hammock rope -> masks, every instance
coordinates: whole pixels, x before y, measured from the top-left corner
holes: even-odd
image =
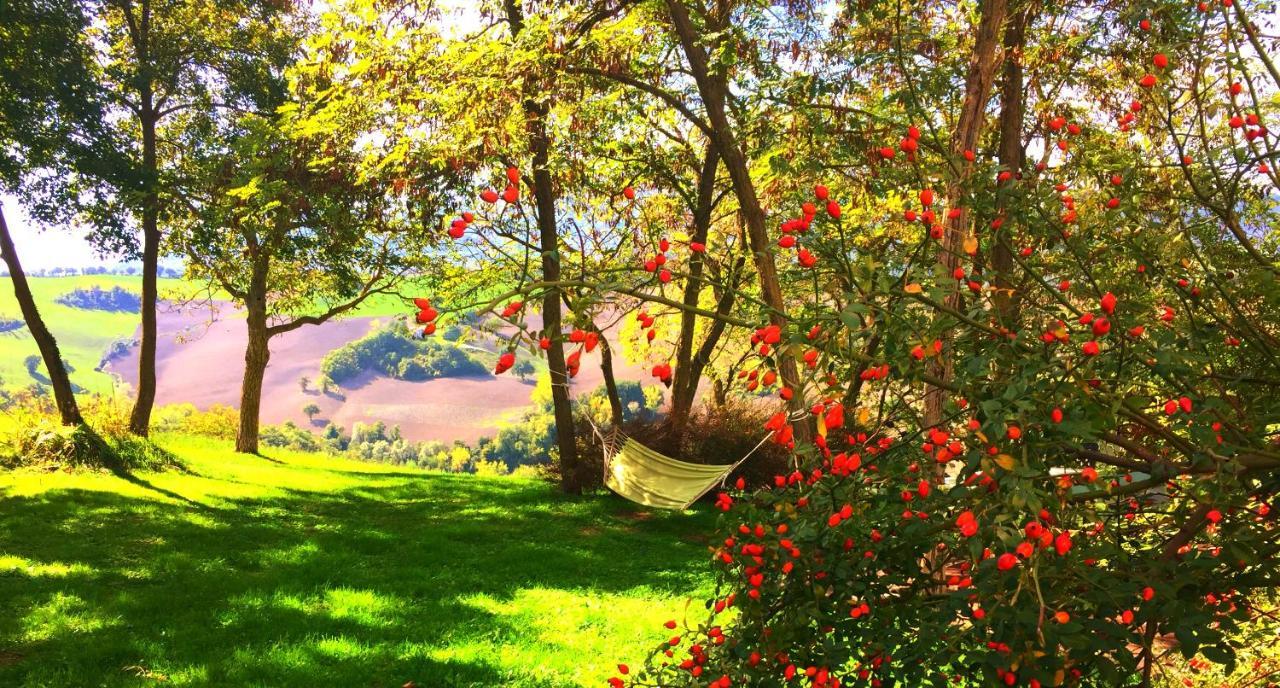
[[[701,464],[682,461],[659,453],[628,436],[615,426],[602,432],[587,412],[586,418],[602,445],[604,466],[604,484],[617,494],[632,501],[651,507],[684,510],[710,491],[724,484],[730,474],[749,458],[769,440],[772,434],[768,433],[748,452],[733,464]]]

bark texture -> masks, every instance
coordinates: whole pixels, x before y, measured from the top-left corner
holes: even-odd
[[[24,271],[21,265],[1,207],[0,209],[0,256],[8,268],[15,295],[25,322],[40,352],[48,373],[62,424],[68,426],[81,425],[83,421],[69,377],[64,366],[56,340],[40,315]]]

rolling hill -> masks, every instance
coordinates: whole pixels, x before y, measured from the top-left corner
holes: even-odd
[[[400,427],[405,439],[473,442],[517,418],[529,404],[534,385],[510,375],[439,378],[415,383],[366,372],[324,395],[312,384],[304,392],[299,378],[318,379],[321,359],[329,352],[368,333],[371,329],[407,311],[397,296],[383,296],[365,305],[350,317],[300,329],[271,340],[272,356],[264,382],[262,421],[269,424],[291,421],[318,429],[330,421],[349,430],[357,422],[383,421]],[[166,301],[158,315],[157,400],[158,404],[191,403],[202,409],[217,404],[238,406],[245,339],[243,317],[228,303],[181,307]],[[88,392],[126,396],[137,379],[137,347],[127,347],[98,369],[112,343],[129,341],[140,335],[138,314],[79,309],[56,303],[57,298],[77,289],[120,287],[137,291],[140,278],[105,275],[31,279],[39,306],[73,370],[72,381]],[[0,385],[8,389],[21,388],[37,381],[26,369],[23,359],[39,353],[26,328],[0,333]],[[598,353],[584,355],[580,375],[572,383],[576,392],[587,392],[602,384]],[[21,318],[10,290],[0,294],[0,318]],[[648,380],[641,368],[616,361],[618,379]],[[190,286],[179,280],[162,280],[161,296],[190,292]],[[312,422],[301,410],[311,403],[322,409]]]

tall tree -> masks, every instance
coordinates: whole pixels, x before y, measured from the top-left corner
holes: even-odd
[[[192,176],[201,182],[190,186],[190,214],[175,224],[173,243],[186,255],[189,275],[225,292],[246,311],[247,340],[236,443],[237,452],[257,453],[263,380],[270,358],[270,339],[309,325],[320,325],[356,308],[375,295],[392,293],[416,272],[426,254],[422,228],[409,223],[404,194],[358,179],[356,156],[321,136],[297,135],[298,108],[287,108],[282,120],[247,116],[225,151],[210,155]]]
[[[721,2],[710,8],[698,7],[705,26],[700,30],[694,24],[685,0],[665,0],[669,19],[701,98],[708,124],[708,133],[728,174],[743,217],[755,262],[762,298],[769,308],[769,320],[774,326],[783,327],[787,324],[787,306],[784,300],[766,224],[767,219],[745,154],[728,111],[729,84],[724,65],[710,60],[711,51],[724,47],[717,43],[728,37],[734,3]],[[778,357],[778,368],[784,384],[795,392],[790,403],[794,411],[805,409],[805,398],[795,359],[788,347],[782,347]],[[799,439],[806,440],[810,435],[808,423],[800,423],[797,428]],[[714,36],[710,50],[703,40],[703,36]]]
[[[548,75],[527,74],[521,84],[521,104],[526,120],[527,145],[533,173],[531,182],[535,203],[543,281],[552,285],[560,281],[561,263],[559,228],[556,218],[556,197],[550,168],[551,142],[546,121],[554,91],[539,82]],[[563,490],[572,493],[581,492],[582,488],[569,386],[569,377],[565,359],[563,341],[559,334],[562,327],[561,288],[549,285],[542,297],[543,330],[551,335],[546,352],[552,388],[552,405],[555,418]],[[525,16],[520,0],[504,0],[506,20],[513,40],[520,41],[525,28]]]
[[[95,89],[82,37],[89,22],[79,3],[68,0],[15,0],[0,5],[0,192],[22,192],[43,220],[66,219],[58,210],[74,206],[71,190],[62,178],[83,173],[107,175],[115,158],[110,139],[102,129],[103,109]],[[0,256],[6,265],[22,315],[44,361],[63,425],[77,425],[83,422],[57,343],[39,312],[6,221],[0,207]]]
[[[124,199],[141,234],[142,296],[138,386],[129,429],[142,437],[148,434],[155,393],[157,275],[166,211],[179,195],[172,176],[174,164],[217,128],[222,113],[254,110],[279,101],[284,83],[275,77],[288,56],[290,41],[280,42],[277,24],[288,4],[264,0],[103,0],[98,9],[91,45],[97,50],[103,89],[126,116],[117,121],[120,132],[130,140],[134,165],[142,182],[140,188],[127,190]],[[99,238],[104,247],[137,249],[133,237],[116,232],[103,232]]]

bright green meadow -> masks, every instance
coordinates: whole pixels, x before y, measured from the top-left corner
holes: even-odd
[[[649,513],[617,498],[570,498],[541,481],[440,474],[275,450],[265,457],[234,454],[227,442],[163,435],[156,442],[179,458],[186,470],[118,476],[109,473],[16,471],[0,474],[0,686],[270,686],[498,686],[541,687],[600,686],[620,661],[638,662],[664,635],[661,622],[684,615],[687,601],[709,594],[708,514]]]

